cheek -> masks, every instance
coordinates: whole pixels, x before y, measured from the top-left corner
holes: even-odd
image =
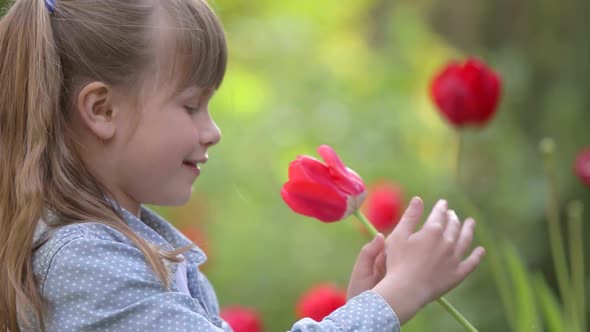
[[[136,172],[144,174],[144,176],[152,175],[157,176],[157,172],[165,171],[168,169],[181,166],[183,160],[189,157],[194,151],[197,141],[195,130],[191,122],[179,116],[173,117],[174,116],[155,118],[138,129],[127,148],[129,158],[136,168]]]

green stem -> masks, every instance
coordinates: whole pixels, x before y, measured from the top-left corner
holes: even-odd
[[[472,332],[479,332],[471,325],[468,320],[463,317],[444,297],[438,298],[437,302],[441,304],[460,324],[464,326],[467,331]],[[379,234],[377,230],[365,216],[360,210],[355,210],[354,214],[365,226],[369,232],[373,237]]]
[[[459,129],[457,132],[457,145],[456,150],[455,171],[455,175],[456,187],[458,190],[461,186],[461,161],[463,141],[463,131]]]
[[[444,297],[442,297],[436,300],[441,305],[458,321],[464,326],[467,331],[473,332],[477,332],[478,330],[467,320],[460,314],[458,310],[453,307]]]
[[[584,263],[583,227],[582,222],[583,206],[580,201],[572,201],[568,207],[568,222],[570,245],[570,254],[571,268],[573,295],[577,310],[577,316],[579,319],[579,323],[580,331],[586,331],[585,279],[584,270],[585,270]]]
[[[553,140],[549,138],[545,138],[540,143],[539,147],[543,156],[544,162],[546,186],[546,212],[548,224],[551,251],[556,273],[559,291],[567,313],[574,323],[577,323],[576,316],[575,307],[571,307],[573,303],[569,285],[569,276],[559,217],[559,212],[554,165],[554,153],[555,145]]]
[[[354,212],[354,214],[361,222],[366,228],[372,236],[373,237],[375,237],[378,233],[378,231],[372,224],[359,209]]]

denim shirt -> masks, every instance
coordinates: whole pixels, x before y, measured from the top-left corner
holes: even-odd
[[[196,246],[182,254],[185,259],[186,279],[181,277],[183,286],[178,284],[179,277],[172,277],[170,290],[165,288],[145,261],[145,256],[121,233],[101,223],[92,222],[64,226],[55,231],[43,245],[33,253],[33,269],[39,291],[46,301],[48,311],[44,317],[48,331],[177,331],[230,332],[232,328],[220,318],[218,301],[211,284],[198,267],[206,261],[205,253]],[[394,312],[381,296],[372,291],[367,291],[351,299],[347,303],[320,322],[307,318],[298,321],[290,328],[291,332],[332,331],[400,331],[400,324]],[[141,207],[141,220],[125,209],[120,209],[124,220],[136,233],[153,244],[168,251],[191,244],[188,239],[168,222],[149,209]],[[176,274],[178,263],[168,263],[172,276]],[[21,322],[21,328],[27,331],[39,331],[38,327],[26,330]]]

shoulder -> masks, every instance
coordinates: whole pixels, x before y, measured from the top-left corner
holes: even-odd
[[[133,246],[128,238],[120,232],[110,227],[98,222],[89,222],[64,226],[49,233],[42,244],[33,252],[32,259],[33,271],[41,291],[42,291],[48,275],[52,267],[57,265],[62,266],[74,265],[75,264],[79,267],[81,263],[88,264],[97,259],[109,260],[115,255],[128,259],[133,259],[133,255],[142,258],[140,251]],[[122,254],[121,250],[134,252],[137,255]]]
[[[172,277],[170,288],[165,287],[150,267],[141,251],[130,243],[122,234],[98,222],[66,226],[53,232],[48,239],[34,254],[34,271],[37,277],[37,286],[49,310],[45,318],[50,331],[79,331],[83,330],[126,331],[130,330],[187,331],[189,326],[202,326],[208,331],[218,330],[211,322],[213,312],[205,307],[207,299],[199,292],[200,300],[194,299],[191,294],[180,292]],[[174,266],[166,263],[171,274]]]

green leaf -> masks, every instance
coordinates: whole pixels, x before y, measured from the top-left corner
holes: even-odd
[[[543,318],[547,327],[547,332],[567,332],[566,325],[566,321],[561,307],[555,295],[546,282],[543,276],[538,272],[533,279],[534,288],[537,295],[538,301]]]
[[[535,303],[534,291],[532,287],[530,278],[525,265],[515,247],[511,244],[505,244],[503,248],[509,274],[513,284],[514,294],[516,307],[516,332],[533,332],[542,331],[542,327],[539,323],[538,315]]]

